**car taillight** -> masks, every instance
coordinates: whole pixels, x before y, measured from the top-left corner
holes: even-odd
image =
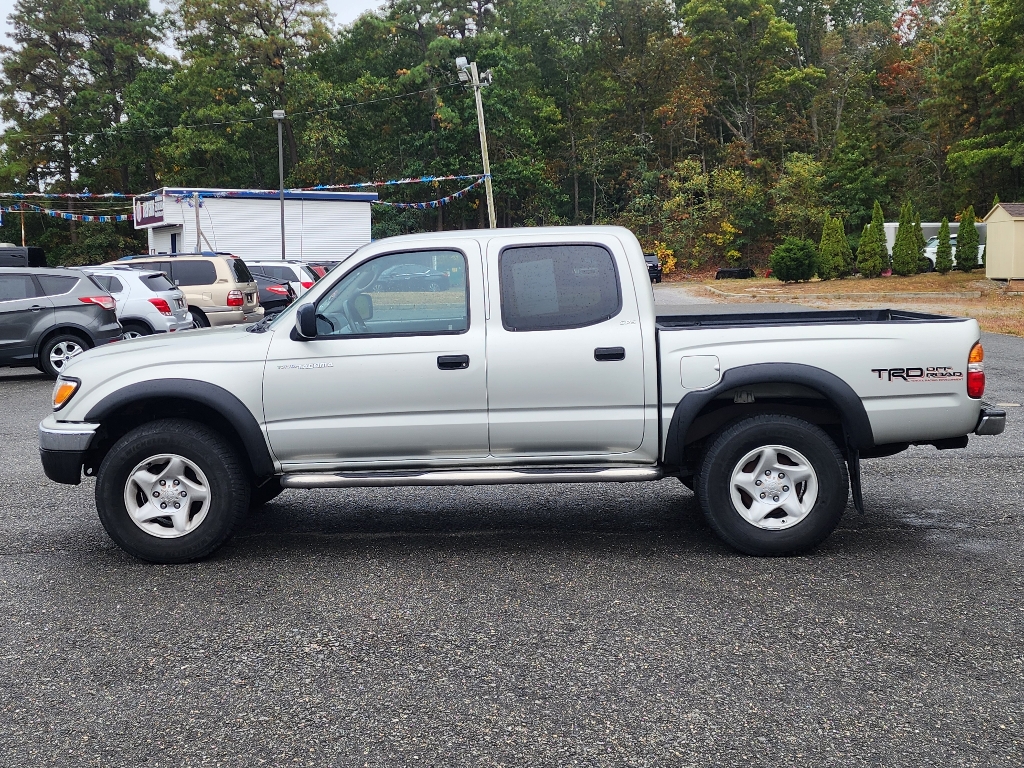
[[[172,315],[172,311],[167,301],[161,298],[151,298],[147,300],[162,314],[170,316]]]
[[[239,290],[230,290],[227,295],[227,306],[232,307],[242,307],[244,302],[242,292]]]
[[[309,289],[315,284],[311,281],[302,281],[301,284],[304,289]]]
[[[116,307],[116,301],[110,296],[91,296],[87,297],[79,297],[79,301],[83,303],[97,305],[106,310],[114,310]]]
[[[980,341],[973,345],[969,355],[967,370],[967,391],[970,398],[979,399],[984,395],[985,385],[984,360],[984,351]]]
[[[284,296],[288,296],[288,291],[287,286],[281,285],[272,285],[265,288],[270,292],[279,295]]]

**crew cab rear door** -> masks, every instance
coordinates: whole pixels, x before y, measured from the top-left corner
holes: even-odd
[[[532,457],[589,456],[610,457],[635,451],[643,442],[645,393],[642,331],[633,281],[623,250],[613,242],[566,240],[528,243],[521,236],[489,240],[487,256],[489,311],[487,327],[489,440],[491,455]]]

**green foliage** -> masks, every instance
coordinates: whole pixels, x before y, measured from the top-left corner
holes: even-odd
[[[817,267],[817,255],[814,243],[810,240],[792,237],[788,237],[773,250],[769,259],[769,264],[773,276],[784,282],[803,281],[810,280],[815,274]]]
[[[872,221],[866,226],[860,240],[858,248],[856,266],[859,273],[866,278],[878,277],[886,267],[888,260],[881,207],[875,200]]]
[[[935,270],[942,274],[946,274],[952,270],[953,266],[952,249],[951,244],[950,231],[948,219],[944,217],[941,223],[938,235],[938,242],[936,251]]]
[[[847,277],[853,274],[856,269],[856,260],[848,238],[845,232],[843,223],[841,219],[836,218],[834,225],[839,248],[839,254],[842,261],[842,272],[841,277]]]
[[[820,242],[818,247],[817,268],[817,276],[823,280],[829,280],[845,277],[850,273],[846,253],[850,249],[846,239],[841,220],[827,217],[824,224]]]
[[[978,256],[979,238],[975,224],[975,215],[973,206],[969,206],[960,217],[960,225],[958,231],[956,255],[956,268],[965,272],[971,272],[977,265]]]
[[[908,200],[902,207],[898,227],[892,252],[892,272],[903,277],[918,273],[918,238],[915,226],[914,212],[911,204]]]

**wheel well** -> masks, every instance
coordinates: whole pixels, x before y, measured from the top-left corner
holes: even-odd
[[[132,430],[147,423],[166,418],[183,418],[198,422],[215,430],[230,442],[251,474],[252,467],[242,439],[228,419],[209,406],[191,400],[161,397],[134,401],[105,416],[85,458],[85,474],[91,477],[95,474],[107,453],[119,439]]]
[[[64,334],[72,335],[78,338],[85,344],[87,348],[92,348],[93,344],[92,339],[83,331],[74,327],[61,326],[48,330],[40,339],[36,348],[36,357],[40,356],[43,348],[48,341],[56,336]]]
[[[126,318],[120,321],[122,326],[131,325],[139,325],[148,328],[152,333],[154,330],[152,324],[145,320],[140,318],[130,317],[132,318]]]
[[[191,305],[188,305],[188,311],[194,314],[198,314],[206,318],[206,315],[202,308]]]
[[[698,412],[687,429],[683,441],[683,462],[690,471],[698,466],[712,438],[723,430],[746,418],[767,414],[787,415],[802,419],[823,429],[831,438],[844,456],[847,452],[847,442],[842,413],[835,403],[821,392],[807,386],[784,384],[761,384],[740,386],[723,392],[707,403]]]

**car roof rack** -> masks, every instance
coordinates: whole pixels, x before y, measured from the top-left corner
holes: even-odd
[[[186,252],[127,255],[119,258],[118,261],[126,261],[138,259],[159,259],[166,258],[202,256],[207,257],[222,256],[236,258],[238,257],[229,252],[202,251],[200,252]]]

